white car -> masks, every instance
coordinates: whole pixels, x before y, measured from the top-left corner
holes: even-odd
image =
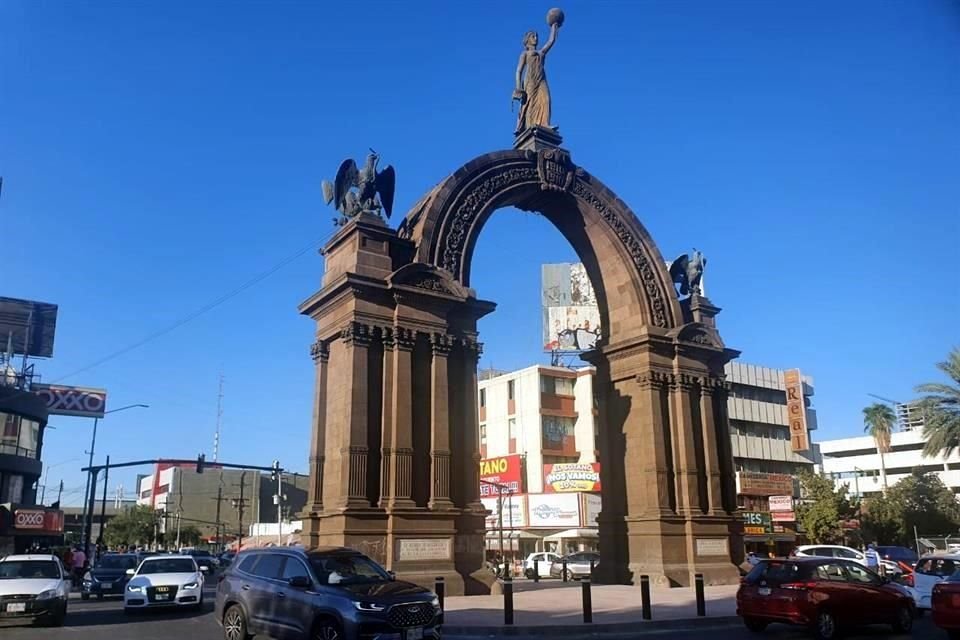
[[[129,613],[142,609],[164,607],[189,607],[195,609],[201,609],[203,600],[204,572],[199,569],[195,561],[191,556],[177,555],[159,555],[145,558],[136,570],[131,569],[127,572],[131,577],[124,591],[124,612]]]
[[[804,545],[797,548],[795,552],[796,556],[815,557],[833,557],[851,560],[865,567],[868,567],[865,553],[849,547],[838,545]],[[887,575],[891,577],[902,573],[902,569],[894,562],[881,559],[880,563],[883,567]]]
[[[908,582],[918,610],[930,610],[933,587],[955,573],[960,567],[960,554],[948,553],[949,554],[923,556],[918,562],[912,575],[912,584]]]
[[[27,620],[43,622],[51,626],[63,626],[67,611],[67,603],[71,587],[70,578],[64,570],[60,560],[55,556],[47,554],[31,554],[29,555],[9,555],[0,560],[0,621],[13,620]]]
[[[538,552],[529,554],[524,563],[524,574],[526,578],[533,579],[535,571],[538,571],[540,577],[550,577],[550,568],[554,561],[560,561],[560,555],[550,552]]]

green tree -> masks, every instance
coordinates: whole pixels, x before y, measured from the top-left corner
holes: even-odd
[[[889,453],[892,433],[896,422],[896,416],[893,410],[887,405],[876,403],[863,409],[864,425],[864,430],[873,438],[880,457],[881,471],[881,478],[883,489],[887,490],[887,481],[885,463],[885,454]]]
[[[846,487],[837,487],[829,477],[806,472],[800,476],[803,498],[798,508],[798,520],[803,526],[809,540],[815,544],[833,544],[841,542],[844,537],[842,522],[856,517],[857,505],[848,498]]]
[[[946,486],[936,474],[916,469],[910,475],[893,485],[884,495],[871,498],[864,503],[864,527],[870,539],[886,544],[911,544],[914,526],[920,534],[954,534],[960,524],[960,508],[951,489]]]
[[[904,506],[902,501],[891,495],[897,489],[895,485],[888,494],[875,496],[864,500],[862,513],[863,533],[867,540],[893,545],[906,545],[910,538],[904,512]]]
[[[916,392],[926,394],[920,401],[925,419],[924,436],[927,441],[923,453],[928,456],[949,455],[960,447],[960,348],[954,348],[948,355],[947,360],[936,365],[948,378],[952,383],[929,383],[918,385]]]
[[[202,535],[201,531],[196,526],[192,526],[181,527],[179,535],[180,545],[186,547],[194,547],[201,541]]]
[[[149,543],[153,538],[158,515],[151,507],[136,505],[119,514],[107,523],[104,535],[106,543],[111,547],[115,548],[121,545],[139,545]]]

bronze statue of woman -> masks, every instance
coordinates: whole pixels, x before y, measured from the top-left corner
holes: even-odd
[[[558,10],[552,10],[548,15],[547,20],[550,27],[550,37],[542,49],[537,50],[538,36],[535,31],[528,31],[523,38],[524,50],[520,56],[516,74],[516,84],[512,98],[521,102],[516,131],[517,135],[531,127],[537,126],[552,130],[556,129],[550,124],[551,110],[551,99],[545,72],[545,57],[555,43],[558,31],[563,21],[563,14]]]

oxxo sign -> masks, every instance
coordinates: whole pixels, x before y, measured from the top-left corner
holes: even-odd
[[[55,385],[34,384],[31,389],[45,401],[48,410],[51,415],[58,415],[102,418],[105,412],[107,395],[106,390],[102,389]]]
[[[14,527],[18,529],[44,529],[45,525],[45,512],[37,510],[26,510],[20,509],[15,511],[14,522]]]

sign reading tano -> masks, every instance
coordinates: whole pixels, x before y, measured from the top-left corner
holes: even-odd
[[[799,369],[792,369],[785,372],[784,377],[787,406],[787,413],[792,447],[793,451],[809,451],[809,439],[806,418],[806,410],[803,392],[802,376]]]
[[[793,495],[793,477],[787,474],[772,474],[757,472],[738,471],[736,477],[737,493],[743,495],[767,496],[788,495]]]
[[[543,465],[544,473],[544,493],[579,492],[601,492],[600,463],[556,463]]]
[[[494,458],[480,460],[480,496],[494,496],[499,494],[501,490],[497,485],[502,485],[502,494],[521,493],[522,467],[522,457],[518,454]]]

